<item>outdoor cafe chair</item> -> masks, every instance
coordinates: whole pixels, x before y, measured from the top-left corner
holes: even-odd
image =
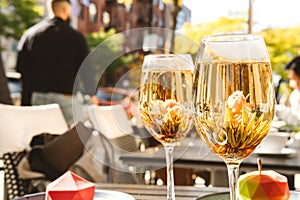
[[[118,104],[119,105],[98,106],[100,105],[90,105],[88,109],[88,115],[91,122],[94,128],[99,131],[113,143],[117,151],[127,151],[131,152],[133,151],[137,151],[138,149],[139,138],[134,135],[134,130],[126,112],[122,105]]]
[[[0,157],[7,152],[21,151],[28,146],[33,136],[41,133],[46,132],[56,134],[61,134],[68,130],[68,126],[60,108],[58,104],[53,104],[34,106],[18,106],[12,105],[0,104],[0,134],[1,138],[0,143]]]
[[[0,159],[3,159],[3,164],[5,188],[5,198],[10,199],[22,195],[27,192],[29,184],[31,179],[43,179],[43,174],[37,173],[30,170],[29,167],[23,167],[21,171],[25,174],[19,174],[18,167],[26,155],[31,140],[35,135],[46,132],[56,134],[62,134],[69,128],[58,104],[52,104],[36,106],[20,106],[0,104],[0,134],[1,138],[0,143]]]

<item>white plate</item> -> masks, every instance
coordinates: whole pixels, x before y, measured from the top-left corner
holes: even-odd
[[[135,198],[129,194],[117,191],[104,190],[100,190],[96,189],[95,192],[94,196],[94,200],[135,200]],[[42,193],[29,194],[22,197],[17,198],[14,200],[45,200],[45,192],[40,192]]]
[[[277,155],[288,156],[294,155],[298,152],[294,149],[288,148],[285,148],[278,152],[271,152],[263,151],[262,149],[258,148],[254,151],[254,153],[262,155],[275,155],[273,156]]]
[[[133,196],[126,193],[121,192],[117,191],[106,190],[102,190],[96,189],[95,191],[94,200],[135,200],[135,198]]]

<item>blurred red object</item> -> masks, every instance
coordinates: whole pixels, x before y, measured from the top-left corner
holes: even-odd
[[[137,105],[137,98],[138,92],[135,90],[127,90],[122,88],[106,87],[99,87],[96,94],[97,98],[97,105],[115,105],[119,104],[123,105],[123,106],[126,111],[128,115],[129,119],[131,119],[133,115],[132,115],[131,111],[132,107],[136,107]]]

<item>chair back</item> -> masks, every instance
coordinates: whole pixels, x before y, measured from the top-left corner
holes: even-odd
[[[109,139],[113,139],[130,134],[133,134],[133,129],[131,125],[131,123],[123,106],[118,104],[119,105],[113,105],[103,106],[93,105],[89,106],[88,111],[89,118],[91,121],[95,129],[96,129],[106,136]]]
[[[28,146],[33,136],[44,132],[56,134],[62,134],[68,130],[68,126],[60,108],[58,104],[53,104],[34,106],[17,106],[2,104],[0,104],[0,157],[6,152],[11,152],[18,151],[22,150]]]
[[[131,152],[139,150],[139,143],[141,142],[140,137],[134,134],[134,130],[126,112],[123,106],[118,104],[119,105],[110,105],[106,106],[90,105],[88,109],[88,114],[94,128],[103,134],[107,138],[108,138],[114,147],[114,151],[119,153],[122,152]]]

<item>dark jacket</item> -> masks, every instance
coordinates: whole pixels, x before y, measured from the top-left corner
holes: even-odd
[[[69,24],[61,19],[56,17],[56,18],[45,20],[37,24],[28,30],[21,39],[18,46],[19,52],[17,62],[17,69],[22,75],[23,88],[22,99],[22,105],[30,105],[31,95],[32,91],[43,92],[53,92],[65,94],[73,94],[73,87],[75,87],[75,91],[79,89],[78,86],[74,86],[74,82],[78,71],[82,63],[88,54],[88,48],[84,36],[69,26]],[[82,80],[85,82],[86,89],[86,93],[91,94],[92,91],[88,91],[92,86],[91,78]]]
[[[0,65],[0,103],[5,104],[12,104],[12,100],[11,99],[9,90],[8,85],[8,81],[6,76],[5,73],[4,67]]]

